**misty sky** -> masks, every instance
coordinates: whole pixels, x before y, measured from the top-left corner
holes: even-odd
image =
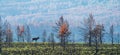
[[[87,16],[91,13],[93,14],[94,18],[95,20],[96,18],[97,23],[104,24],[106,27],[107,30],[108,28],[112,23],[114,24],[116,28],[116,32],[120,32],[118,29],[120,29],[120,0],[0,0],[0,15],[3,20],[7,20],[13,27],[13,30],[16,25],[21,25],[26,24],[30,25],[32,29],[31,31],[33,36],[41,35],[41,33],[43,30],[44,29],[48,30],[50,33],[53,25],[54,27],[55,22],[61,17],[59,16],[63,16],[65,20],[66,18],[71,25],[70,26],[72,32],[73,30],[73,33],[78,32],[76,29],[79,25],[80,27],[80,22],[84,21],[82,20],[89,17]],[[76,36],[79,36],[77,33]]]

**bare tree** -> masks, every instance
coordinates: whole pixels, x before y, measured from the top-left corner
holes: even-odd
[[[7,41],[9,48],[11,46],[11,42],[13,42],[13,33],[10,27],[6,30],[6,43]]]
[[[0,18],[0,54],[2,51],[2,24],[1,15]]]
[[[9,22],[7,22],[7,19],[4,23],[4,32],[5,42],[8,42],[9,43],[13,41],[12,33],[11,26]]]
[[[46,42],[47,34],[45,29],[43,32],[42,41],[45,42]]]
[[[25,27],[23,26],[21,26],[20,31],[20,35],[22,39],[23,42],[25,42],[25,35],[24,37],[25,33]]]
[[[1,29],[2,27],[0,25],[0,54],[2,51],[2,30]]]
[[[92,34],[95,38],[94,37],[95,43],[96,50],[95,48],[96,52],[95,55],[97,55],[98,49],[98,39],[100,35],[99,36],[100,30],[100,29],[98,25],[94,28],[94,29],[92,33]]]
[[[25,33],[26,39],[27,42],[31,42],[31,38],[30,31],[30,27],[27,25],[25,29]]]
[[[20,39],[20,32],[19,34],[20,30],[20,26],[17,26],[16,30],[17,34],[17,40],[19,43]]]
[[[51,43],[51,33],[49,37],[48,35],[48,42]]]
[[[17,26],[17,30],[18,42],[20,41],[24,42],[25,40],[24,36],[25,38],[25,31],[24,26]]]
[[[24,43],[26,39],[27,42],[31,42],[30,27],[27,25],[26,26],[22,25],[23,26],[18,25],[16,29],[18,42],[20,42],[22,40]]]
[[[110,34],[111,40],[112,46],[114,41],[113,38],[114,27],[112,24],[110,27]]]
[[[0,54],[2,51],[2,44],[5,38],[3,38],[5,34],[4,27],[3,26],[3,22],[1,18],[1,15],[0,17]]]
[[[92,43],[92,31],[94,28],[95,24],[95,20],[93,19],[93,15],[91,14],[89,14],[89,18],[88,19],[84,19],[84,22],[80,24],[82,24],[80,28],[79,26],[80,30],[80,32],[83,37],[84,35],[84,39],[85,43],[88,43],[90,47]]]
[[[13,34],[9,23],[6,31],[6,42],[10,42],[9,43],[13,41],[13,36],[12,38]]]
[[[104,24],[100,25],[100,44],[104,43],[103,42],[103,39],[105,30],[103,25]]]
[[[13,34],[12,32],[10,28],[9,30],[8,28],[7,32],[6,36],[7,34],[6,41],[7,42],[13,42],[13,36],[12,38]]]
[[[55,34],[51,33],[49,38],[49,42],[51,42],[53,49],[54,51],[55,40],[54,39],[54,35]]]
[[[53,51],[54,49],[55,41],[54,36],[53,32],[52,34],[51,32],[51,40],[53,47]]]
[[[96,49],[95,48],[96,52],[95,55],[97,54],[98,50],[98,44],[101,44],[101,37],[102,25],[96,25],[94,29],[92,31],[92,40],[95,45]]]
[[[103,30],[104,31],[105,31],[104,28],[103,24],[101,24],[103,25],[99,24],[95,26],[97,27],[93,28],[96,29],[97,33],[93,33],[93,34],[97,34],[97,36],[98,40],[97,40],[99,44],[102,44],[103,41],[102,41],[104,34]]]
[[[117,33],[118,41],[118,45],[120,42],[120,33]]]

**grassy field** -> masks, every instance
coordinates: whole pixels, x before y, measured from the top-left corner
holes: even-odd
[[[95,46],[90,47],[84,44],[78,44],[80,43],[72,44],[67,44],[65,49],[64,51],[63,47],[61,47],[59,43],[56,43],[53,49],[53,45],[50,43],[11,43],[9,46],[8,43],[3,43],[2,46],[2,51],[1,55],[94,55],[95,53]],[[120,46],[119,48],[120,45],[116,44],[113,46],[109,44],[102,44],[104,45],[99,45],[99,49],[98,47],[99,50],[97,54],[98,55],[120,55]]]

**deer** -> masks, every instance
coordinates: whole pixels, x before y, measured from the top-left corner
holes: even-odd
[[[40,37],[36,37],[32,38],[32,41],[36,40],[34,41],[38,42],[37,41],[39,38]]]

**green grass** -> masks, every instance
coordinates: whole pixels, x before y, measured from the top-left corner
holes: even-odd
[[[52,45],[49,43],[11,43],[10,47],[8,44],[9,43],[3,43],[3,46],[1,55],[94,55],[95,53],[95,47],[94,46],[90,47],[82,44],[80,43],[81,44],[77,43],[73,45],[71,44],[70,43],[66,45],[66,49],[64,51],[63,47],[60,46],[59,43],[56,43],[55,46],[54,51]],[[116,44],[113,46],[112,46],[109,44],[104,44],[99,46],[99,50],[97,54],[100,55],[108,55],[112,54],[113,55],[120,54],[120,46],[119,48],[120,45]]]

